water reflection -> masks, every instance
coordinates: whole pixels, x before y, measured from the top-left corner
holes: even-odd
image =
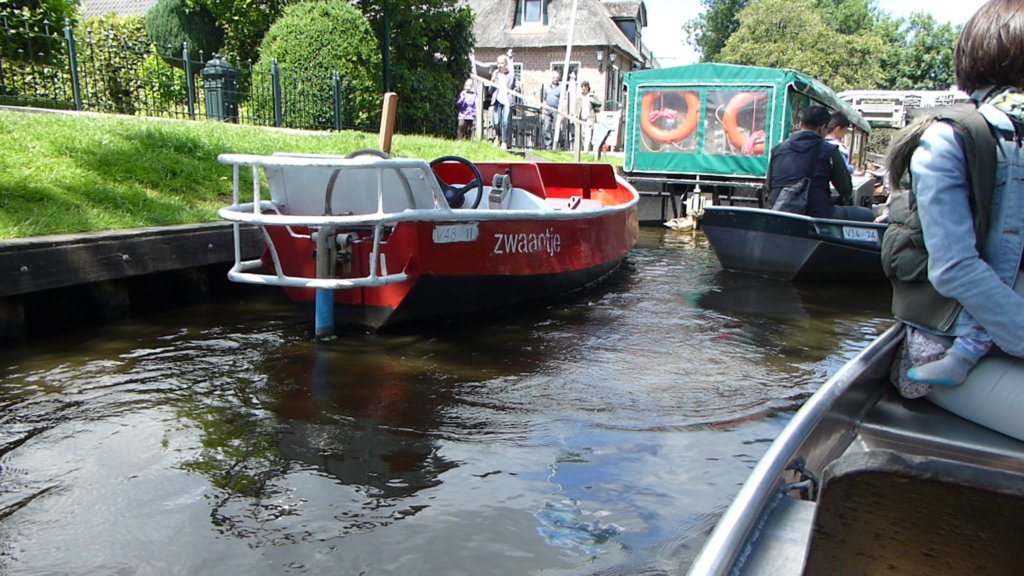
[[[734,492],[793,410],[832,372],[888,324],[887,293],[854,287],[802,287],[722,271],[702,234],[645,229],[624,267],[594,289],[543,307],[471,325],[409,335],[352,335],[325,343],[311,343],[309,326],[286,299],[269,295],[122,322],[0,353],[0,574],[100,573],[401,574],[681,574]]]
[[[712,278],[706,291],[694,296],[695,305],[718,314],[723,329],[722,338],[733,339],[770,359],[783,357],[791,366],[795,361],[819,359],[823,351],[834,350],[849,338],[849,326],[841,319],[844,313],[854,310],[881,318],[888,316],[891,291],[888,283],[840,284],[795,284],[721,269]]]
[[[278,442],[282,457],[314,466],[345,484],[357,486],[368,496],[367,504],[371,509],[379,505],[379,500],[407,497],[440,483],[438,476],[456,465],[437,455],[436,431],[439,427],[439,416],[450,402],[446,385],[419,371],[417,366],[395,361],[385,356],[360,353],[345,346],[315,346],[299,345],[266,363],[261,369],[268,375],[267,392],[273,395],[272,408],[285,425]]]

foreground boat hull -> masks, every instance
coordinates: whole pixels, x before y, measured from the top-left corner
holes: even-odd
[[[754,208],[711,206],[704,208],[700,224],[723,268],[791,281],[820,281],[883,280],[884,276],[880,261],[881,240],[886,226],[882,224],[821,219],[775,211]]]
[[[902,329],[894,326],[830,378],[801,408],[758,463],[689,569],[689,575],[904,574],[954,575],[969,574],[1016,574],[1024,561],[1024,552],[1015,541],[1024,527],[1024,442],[963,419],[924,399],[902,400],[889,382],[889,369],[902,341]],[[1016,384],[1024,384],[1024,369],[1017,363]]]

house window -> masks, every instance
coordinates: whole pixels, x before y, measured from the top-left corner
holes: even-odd
[[[541,22],[542,10],[542,0],[524,0],[524,15],[523,20],[527,23],[537,23]]]
[[[515,26],[528,25],[547,25],[548,21],[548,5],[549,0],[517,0],[517,4],[515,22]]]
[[[579,74],[580,62],[576,61],[571,61],[569,65],[569,76],[567,79],[571,81],[577,79]],[[551,69],[557,71],[560,78],[564,78],[564,62],[553,62],[551,65]]]

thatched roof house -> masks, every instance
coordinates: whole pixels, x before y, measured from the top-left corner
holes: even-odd
[[[569,72],[578,80],[589,80],[594,93],[603,96],[606,110],[617,110],[622,98],[622,79],[625,73],[637,69],[650,68],[653,62],[650,52],[642,43],[642,29],[647,23],[647,13],[643,0],[465,0],[476,14],[474,29],[476,39],[475,60],[483,65],[493,63],[498,55],[512,49],[523,92],[533,95],[550,76],[550,69],[562,71],[570,39],[574,2],[577,6],[569,60]]]
[[[111,14],[122,16],[143,16],[156,4],[156,0],[81,0],[80,5],[80,14],[83,18],[103,16]]]

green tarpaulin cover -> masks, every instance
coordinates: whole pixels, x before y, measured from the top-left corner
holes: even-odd
[[[625,131],[625,172],[763,178],[767,170],[768,151],[792,133],[801,110],[810,105],[821,104],[834,111],[843,111],[853,124],[866,133],[871,129],[860,114],[840,100],[828,86],[794,70],[720,64],[696,64],[687,66],[639,71],[627,74],[625,80],[628,96]]]

